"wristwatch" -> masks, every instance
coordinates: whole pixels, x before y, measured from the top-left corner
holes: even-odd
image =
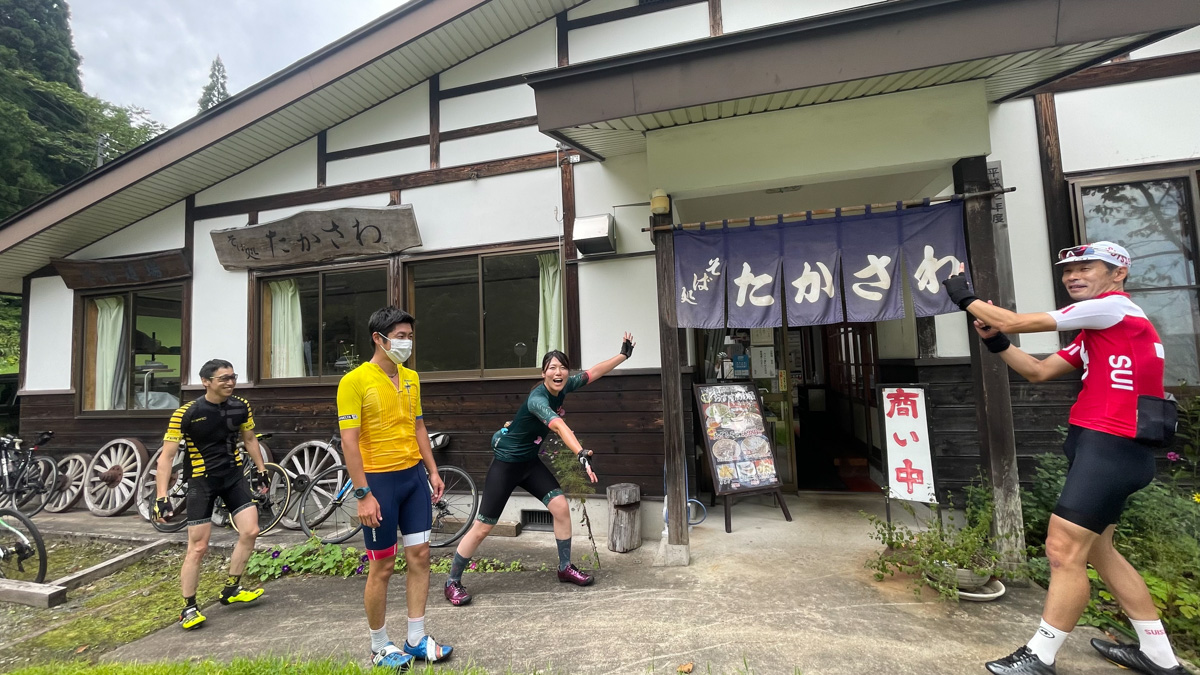
[[[365,498],[370,491],[370,486],[365,486],[363,487],[355,488],[353,492],[356,499],[361,499]]]

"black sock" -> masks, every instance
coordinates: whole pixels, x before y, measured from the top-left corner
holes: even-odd
[[[571,538],[560,540],[556,538],[556,542],[559,556],[559,571],[563,571],[570,565],[571,547],[572,542]]]
[[[450,582],[461,582],[461,577],[469,563],[470,559],[462,556],[456,551],[453,559],[450,573],[447,582],[448,586]]]
[[[196,596],[195,595],[191,596],[184,597],[185,603],[185,609],[192,607],[196,607]]]
[[[228,576],[223,590],[221,595],[228,596],[235,594],[240,586],[240,579],[241,575],[231,575]]]

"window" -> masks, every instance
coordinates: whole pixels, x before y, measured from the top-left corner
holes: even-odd
[[[502,375],[540,367],[540,359],[545,352],[564,347],[562,276],[558,251],[549,251],[498,254],[417,262],[407,265],[409,284],[409,308],[418,321],[413,366],[422,373],[440,373],[446,376],[469,376]]]
[[[1200,312],[1197,308],[1198,296],[1196,243],[1197,233],[1197,179],[1196,166],[1179,170],[1117,175],[1076,180],[1074,187],[1080,233],[1085,241],[1111,240],[1127,248],[1134,259],[1125,288],[1135,302],[1144,309],[1159,333],[1166,353],[1165,385],[1177,386],[1184,382],[1193,386],[1200,382]]]
[[[259,279],[259,379],[329,378],[334,381],[373,356],[373,344],[367,322],[372,313],[388,304],[388,274],[385,266],[365,268],[358,266],[351,270],[329,270],[296,275],[263,277]]]
[[[121,410],[175,409],[180,405],[183,290],[182,285],[84,297],[84,343],[81,408],[88,411]]]

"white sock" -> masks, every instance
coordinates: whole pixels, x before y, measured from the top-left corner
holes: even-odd
[[[1161,620],[1149,621],[1141,621],[1129,620],[1139,638],[1141,651],[1152,661],[1157,665],[1163,668],[1172,668],[1179,665]]]
[[[417,618],[408,618],[408,632],[407,641],[410,647],[416,647],[426,634],[424,624],[424,616]]]
[[[390,640],[387,634],[386,624],[377,630],[369,629],[371,640],[371,648],[372,652],[379,652]]]
[[[1027,644],[1028,648],[1045,664],[1050,665],[1054,663],[1057,652],[1071,632],[1055,628],[1042,619],[1038,630]]]

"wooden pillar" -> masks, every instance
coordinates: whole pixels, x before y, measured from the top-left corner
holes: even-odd
[[[438,74],[433,74],[429,80],[429,136],[430,170],[440,168],[440,79]]]
[[[980,340],[976,339],[968,317],[968,329],[971,333],[970,343],[973,390],[981,452],[981,463],[992,486],[995,503],[995,516],[993,528],[1003,565],[1012,569],[1024,561],[1025,549],[1008,368],[999,356],[982,350]],[[974,198],[964,202],[964,221],[971,275],[976,295],[984,300],[1000,296],[1001,287],[998,265],[1012,263],[997,258],[994,231],[991,220],[991,198]],[[969,157],[956,162],[953,169],[955,193],[986,191],[989,186],[985,157]]]
[[[571,360],[582,365],[580,319],[580,309],[578,264],[564,264],[565,321],[566,337],[565,350]],[[564,262],[577,260],[578,253],[573,234],[576,215],[574,179],[574,164],[569,161],[569,157],[565,155],[560,160],[560,170],[562,202],[563,250]]]
[[[673,290],[675,282],[673,236],[670,230],[653,231],[656,267],[663,408],[663,426],[666,481],[666,503],[668,511],[668,537],[660,547],[660,565],[687,565],[689,537],[687,522],[686,487],[684,483],[686,455],[682,398],[679,334]],[[670,214],[651,216],[651,227],[671,224]]]
[[[1057,306],[1061,307],[1074,303],[1065,288],[1058,280],[1058,270],[1052,266],[1057,262],[1057,251],[1077,244],[1077,237],[1072,220],[1070,192],[1064,176],[1055,100],[1053,92],[1034,95],[1034,106],[1039,154],[1041,161],[1042,182],[1049,246],[1048,255],[1050,259],[1052,274],[1052,282]],[[1060,335],[1060,343],[1065,345],[1073,335],[1063,331]]]

